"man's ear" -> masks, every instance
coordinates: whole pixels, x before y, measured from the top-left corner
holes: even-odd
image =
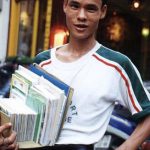
[[[107,11],[107,5],[103,5],[101,9],[101,14],[100,19],[101,19],[105,18]]]
[[[63,5],[63,9],[64,13],[66,13],[66,9],[68,1],[69,0],[64,0]]]

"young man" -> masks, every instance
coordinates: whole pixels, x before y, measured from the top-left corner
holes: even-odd
[[[100,20],[104,18],[107,10],[106,0],[64,0],[63,8],[66,15],[66,21],[70,36],[69,43],[65,45],[51,49],[50,51],[46,51],[40,54],[35,58],[35,62],[39,63],[39,65],[49,72],[53,74],[74,88],[74,92],[71,105],[68,110],[65,122],[58,140],[54,149],[75,150],[93,150],[92,145],[102,138],[105,132],[110,119],[111,114],[113,110],[115,102],[118,102],[127,107],[133,115],[134,119],[139,121],[144,120],[138,126],[130,138],[117,149],[120,150],[136,150],[139,145],[143,142],[145,138],[149,136],[150,132],[150,97],[148,93],[144,88],[139,74],[136,68],[128,58],[122,54],[109,49],[100,44],[96,41],[95,36],[98,26]]]
[[[18,150],[18,144],[16,142],[16,133],[13,131],[8,137],[4,137],[3,132],[4,134],[5,130],[7,130],[11,129],[12,125],[10,123],[6,123],[6,124],[0,126],[0,150]]]

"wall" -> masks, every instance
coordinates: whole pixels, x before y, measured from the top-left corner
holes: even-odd
[[[0,11],[0,62],[3,62],[5,60],[7,51],[8,34],[9,26],[9,18],[10,4],[10,0],[2,0],[2,11]]]

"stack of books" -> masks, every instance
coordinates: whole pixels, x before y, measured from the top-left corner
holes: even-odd
[[[0,101],[1,123],[2,124],[6,122],[12,122],[13,126],[13,130],[17,132],[17,142],[23,142],[27,143],[28,141],[39,144],[42,146],[50,146],[54,145],[58,137],[62,127],[69,104],[71,101],[73,90],[70,86],[51,74],[50,74],[41,68],[36,64],[30,65],[28,69],[20,65],[12,76],[10,94],[10,98],[1,98]]]

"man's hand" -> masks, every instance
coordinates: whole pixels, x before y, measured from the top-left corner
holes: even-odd
[[[129,143],[131,141],[126,141],[115,150],[137,150],[138,146],[133,145],[135,144]]]
[[[10,132],[10,133],[6,138],[6,134],[5,136],[7,130],[10,131],[12,126],[11,123],[7,123],[5,124],[0,126],[0,150],[18,150],[18,144],[16,142],[16,133],[14,131]]]
[[[150,135],[150,116],[149,116],[147,117],[146,117],[143,121],[139,123],[134,131],[131,135],[121,146],[116,149],[118,150],[137,150],[140,145],[142,145],[142,144]]]
[[[142,145],[142,150],[150,150],[150,142],[144,142]]]

